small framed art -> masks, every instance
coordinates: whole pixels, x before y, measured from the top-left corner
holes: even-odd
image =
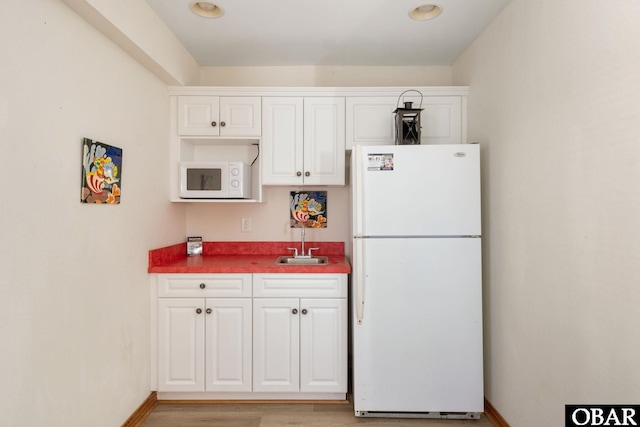
[[[82,169],[81,184],[81,202],[95,204],[119,204],[121,197],[121,191],[122,161],[123,149],[86,138],[83,138],[83,145]]]
[[[300,228],[304,227],[311,228],[327,228],[327,191],[291,191],[289,199],[290,215],[290,228]]]

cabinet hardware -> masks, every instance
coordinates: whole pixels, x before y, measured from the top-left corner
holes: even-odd
[[[302,172],[298,171],[297,173],[296,171],[296,176],[301,176],[302,174]]]
[[[293,310],[292,308],[292,314],[294,314],[294,315],[298,313],[298,311],[295,307]]]
[[[310,172],[308,170],[306,173],[305,171],[305,176],[308,177],[310,176]]]
[[[217,125],[217,122],[213,121],[212,123],[211,121],[211,126],[214,127],[218,126]]]
[[[207,314],[211,314],[212,313],[212,309],[211,308],[207,308],[206,311]]]
[[[223,120],[220,124],[221,127],[225,127],[226,125],[226,124]]]
[[[196,311],[197,314],[201,314],[202,313],[202,309],[201,308],[197,308]]]
[[[199,287],[201,288],[199,289],[205,289],[206,287],[205,283],[200,283]]]
[[[307,309],[302,309],[301,313],[304,315],[306,315],[308,313]]]

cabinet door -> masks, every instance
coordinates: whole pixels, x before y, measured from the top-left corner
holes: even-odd
[[[163,298],[158,301],[158,346],[159,350],[158,361],[158,391],[204,391],[204,299],[179,298],[181,299]]]
[[[211,298],[206,300],[206,387],[206,391],[251,391],[251,339],[252,335],[251,314],[251,299],[246,298],[240,299],[225,298],[221,299]]]
[[[395,145],[395,115],[393,111],[399,106],[403,106],[405,101],[412,101],[414,108],[422,108],[421,119],[421,144],[456,144],[463,143],[462,136],[464,127],[462,109],[462,98],[458,96],[433,96],[425,97],[421,100],[419,96],[411,95],[404,95],[400,101],[397,97],[347,97],[346,114],[346,133],[347,137],[346,148],[351,150],[354,145]]]
[[[254,378],[253,387],[253,392],[297,392],[299,388],[299,299],[254,299],[253,304],[254,325],[253,336],[254,340],[253,365]]]
[[[264,97],[262,101],[263,127],[262,142],[262,185],[299,185],[303,183],[303,176],[302,172],[303,162],[303,97]]]
[[[300,303],[301,312],[300,321],[300,392],[333,392],[346,393],[347,389],[347,299],[302,299]]]
[[[395,115],[393,112],[397,107],[398,97],[348,97],[346,100],[346,149],[350,150],[355,145],[393,145],[395,142]]]
[[[462,99],[458,96],[429,96],[422,99],[421,128],[421,144],[456,144],[465,143],[462,140],[463,118],[462,113]],[[410,101],[414,102],[413,107],[417,109],[420,105],[420,97],[406,96],[402,101]]]
[[[220,131],[219,120],[219,96],[178,96],[178,135],[191,135],[218,136]]]
[[[220,107],[220,136],[260,136],[261,132],[261,97],[219,97]]]
[[[235,298],[251,296],[252,277],[252,273],[211,273],[207,274],[179,273],[163,274],[158,275],[158,293],[159,297],[193,297],[197,298],[214,297],[228,297]]]
[[[303,172],[305,185],[345,185],[345,101],[344,97],[304,97],[304,165]]]

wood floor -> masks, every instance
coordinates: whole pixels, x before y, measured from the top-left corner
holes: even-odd
[[[492,423],[483,415],[479,420],[445,420],[421,419],[355,418],[351,403],[318,404],[310,403],[208,403],[188,404],[159,402],[157,406],[140,427],[282,427],[290,426],[333,427],[358,426],[427,427],[492,427]]]

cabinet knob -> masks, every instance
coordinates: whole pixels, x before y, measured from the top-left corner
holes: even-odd
[[[201,288],[199,289],[204,289],[206,288],[206,284],[204,283],[200,283],[199,287]]]
[[[211,125],[212,127],[216,127],[217,126],[217,122],[213,121],[212,120]]]
[[[221,128],[222,127],[226,126],[226,124],[223,120],[220,124]]]
[[[292,314],[294,314],[294,315],[298,313],[298,311],[295,307],[293,310],[292,308]]]
[[[207,308],[206,311],[207,314],[211,314],[212,313],[212,309],[211,308]]]
[[[297,176],[301,176],[302,174],[303,173],[299,171],[297,172],[296,173]]]
[[[307,309],[302,309],[301,312],[304,316],[305,315],[308,313]]]
[[[309,177],[310,176],[310,172],[308,171],[306,171],[305,174],[306,177]]]
[[[197,314],[201,314],[202,313],[202,309],[201,308],[197,308],[196,311]]]

